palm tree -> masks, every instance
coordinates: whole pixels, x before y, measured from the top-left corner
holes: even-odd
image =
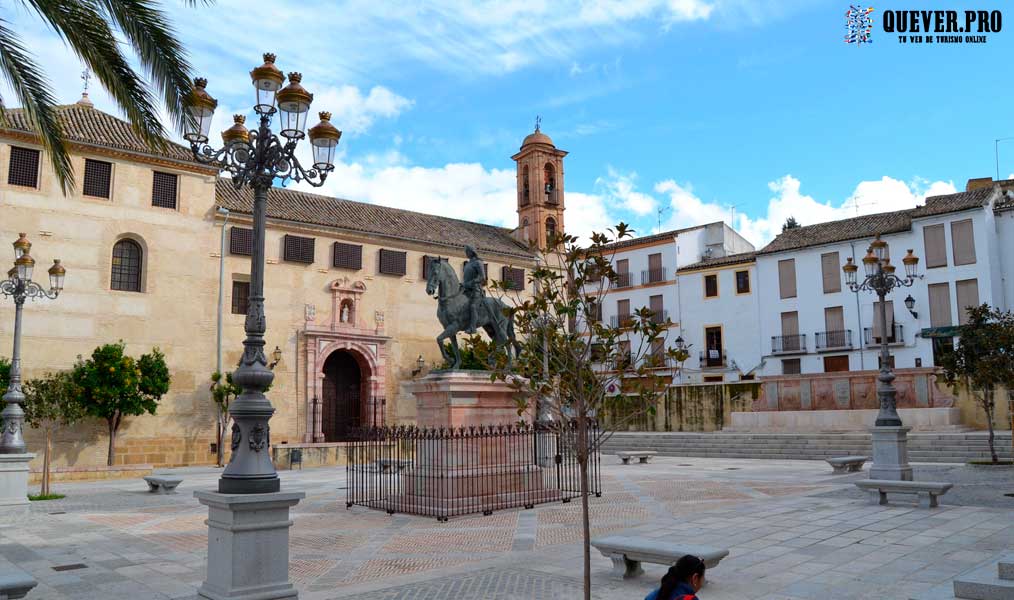
[[[166,133],[156,108],[155,92],[164,104],[175,129],[182,130],[188,118],[185,105],[192,87],[186,54],[165,14],[152,0],[19,0],[27,11],[36,13],[63,39],[94,74],[126,116],[134,129],[153,150],[161,150],[166,144]],[[64,193],[72,189],[74,178],[61,127],[57,117],[56,102],[48,80],[7,20],[0,19],[0,70],[7,78],[49,156]],[[142,77],[129,65],[114,36],[114,26],[132,48],[153,89],[149,89]],[[0,97],[0,125],[6,125],[3,99]],[[197,0],[185,0],[190,6]]]

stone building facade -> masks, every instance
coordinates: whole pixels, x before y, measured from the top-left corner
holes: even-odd
[[[157,345],[166,355],[173,382],[156,415],[128,418],[117,437],[117,464],[183,465],[213,463],[216,408],[210,397],[210,376],[215,369],[220,261],[224,261],[222,370],[231,370],[241,355],[249,260],[252,197],[191,160],[189,150],[172,143],[160,154],[147,149],[124,122],[83,102],[59,110],[69,140],[77,182],[64,196],[43,151],[19,110],[9,110],[10,128],[0,132],[0,241],[26,231],[40,265],[59,257],[68,270],[65,290],[56,301],[28,304],[24,321],[23,360],[26,377],[72,367],[78,355],[88,356],[97,345],[123,340],[130,354],[138,355]],[[415,401],[403,386],[413,376],[440,363],[436,301],[425,293],[427,256],[450,257],[460,276],[465,244],[474,245],[486,263],[488,278],[515,280],[524,295],[526,273],[536,265],[536,252],[524,239],[545,239],[545,231],[509,229],[274,187],[269,194],[265,287],[267,321],[266,350],[277,358],[274,384],[268,394],[277,410],[271,422],[274,444],[340,443],[356,425],[414,423]],[[84,468],[104,464],[107,439],[103,423],[91,422],[56,436],[54,465]],[[515,158],[546,154],[556,176],[551,195],[530,196],[525,207],[519,191],[519,215],[555,216],[555,227],[563,228],[562,155],[539,131],[528,138]],[[13,305],[0,302],[0,355],[9,355],[12,341]],[[523,167],[533,170],[531,159],[518,161],[519,183]],[[29,447],[38,451],[38,437],[28,430]],[[225,257],[218,250],[225,235]]]

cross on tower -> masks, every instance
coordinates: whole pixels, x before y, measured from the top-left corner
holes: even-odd
[[[535,123],[535,131],[538,132],[540,131],[541,120],[541,116],[537,115]]]
[[[80,77],[83,81],[83,94],[87,95],[90,79],[93,77],[89,68],[85,68],[82,72]]]

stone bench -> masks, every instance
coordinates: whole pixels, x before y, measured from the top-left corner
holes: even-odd
[[[16,569],[0,568],[0,600],[15,600],[23,598],[37,585],[36,581],[26,573]]]
[[[410,467],[412,463],[410,460],[400,459],[379,459],[375,462],[380,469],[381,473],[398,472],[403,469]]]
[[[650,458],[657,455],[657,452],[653,451],[619,451],[615,453],[621,460],[623,464],[628,464],[632,458],[638,458],[640,464],[644,464],[648,463]]]
[[[825,459],[826,461],[833,469],[833,474],[843,474],[849,472],[857,472],[861,471],[864,464],[869,458],[866,456],[845,456]]]
[[[613,574],[628,579],[643,573],[641,562],[671,566],[684,556],[690,554],[701,558],[708,569],[715,568],[723,558],[729,555],[729,550],[698,545],[669,543],[656,539],[617,535],[591,539],[591,544],[604,556],[612,560],[614,567]]]
[[[149,492],[161,494],[170,494],[175,493],[175,488],[182,482],[182,478],[173,476],[154,475],[152,476],[145,476],[144,479],[147,483],[149,487]]]
[[[919,495],[919,506],[925,508],[934,508],[938,506],[937,497],[943,495],[953,487],[952,483],[940,482],[881,480],[874,480],[868,479],[855,482],[855,485],[861,489],[870,491],[872,501],[882,505],[888,505],[887,493],[915,494]]]

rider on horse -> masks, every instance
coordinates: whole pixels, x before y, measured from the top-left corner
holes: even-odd
[[[467,330],[468,335],[476,333],[479,307],[485,297],[484,288],[486,280],[485,269],[474,248],[466,244],[465,251],[468,260],[464,267],[463,274],[462,291],[469,300],[469,324]]]

